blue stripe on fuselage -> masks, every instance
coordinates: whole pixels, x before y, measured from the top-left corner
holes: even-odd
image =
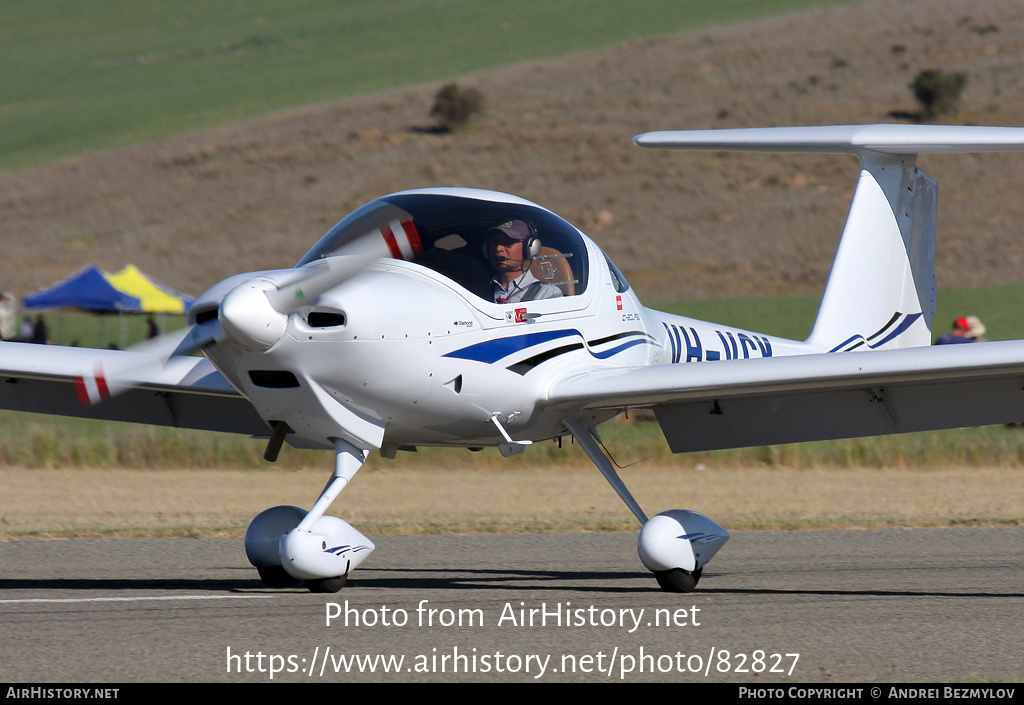
[[[583,339],[582,333],[575,329],[553,330],[506,337],[482,342],[445,354],[444,357],[470,360],[492,364],[510,355],[543,343],[567,337],[578,337]],[[596,359],[606,359],[636,345],[645,344],[657,344],[643,333],[635,332],[630,335],[641,336],[640,339],[632,340],[605,351],[599,352],[591,351],[587,345],[587,351]]]
[[[491,364],[518,351],[524,350],[538,344],[561,338],[573,336],[582,336],[578,330],[568,330],[550,331],[533,333],[490,340],[447,353],[444,357],[448,357],[471,360]]]

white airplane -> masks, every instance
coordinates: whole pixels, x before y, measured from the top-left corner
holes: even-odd
[[[645,309],[612,261],[582,232],[543,207],[509,195],[472,189],[431,189],[396,193],[363,205],[332,228],[294,268],[239,274],[217,284],[195,301],[183,336],[124,352],[0,343],[0,408],[241,433],[269,438],[266,457],[273,462],[282,444],[335,451],[335,472],[310,510],[280,505],[257,515],[246,532],[246,552],[265,584],[279,588],[304,582],[315,592],[336,592],[375,545],[347,522],[324,513],[374,449],[389,458],[418,446],[495,447],[508,457],[536,442],[574,436],[641,524],[639,557],[665,591],[690,591],[729,534],[697,512],[676,509],[648,518],[621,481],[600,443],[596,426],[629,408],[652,407],[673,452],[769,444],[999,423],[1024,419],[1024,341],[929,348],[935,300],[936,182],[914,165],[917,153],[1024,150],[1024,128],[877,125],[664,132],[639,135],[635,143],[648,148],[849,153],[861,158],[860,177],[812,332],[803,343]],[[508,292],[491,283],[497,272],[514,273]]]

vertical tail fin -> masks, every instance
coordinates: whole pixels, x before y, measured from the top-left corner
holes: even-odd
[[[830,153],[856,154],[862,161],[861,175],[812,332],[807,342],[820,350],[837,351],[920,346],[930,344],[930,327],[936,299],[934,260],[937,206],[937,183],[914,165],[920,153],[1024,151],[1024,128],[1002,127],[897,125],[858,125],[652,132],[633,139],[641,147],[695,150]]]
[[[931,341],[931,322],[936,302],[936,283],[934,263],[937,205],[937,182],[914,165],[916,155],[888,155],[866,152],[862,157],[862,171],[809,341],[816,348],[829,351],[902,348],[929,345]]]

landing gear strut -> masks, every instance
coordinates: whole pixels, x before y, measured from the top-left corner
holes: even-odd
[[[302,580],[311,592],[330,593],[339,591],[346,583],[350,572],[365,560],[375,548],[372,542],[342,519],[324,514],[363,464],[367,453],[338,438],[335,442],[335,471],[310,512],[291,506],[278,506],[264,511],[251,522],[246,533],[246,552],[250,561],[257,569],[263,582],[270,587],[292,587]]]
[[[649,519],[620,479],[611,462],[601,447],[595,431],[576,420],[570,419],[564,422],[567,429],[572,433],[588,455],[642,526],[638,541],[638,552],[643,565],[653,572],[661,589],[667,592],[690,592],[694,590],[706,565],[729,538],[728,532],[711,520],[695,512],[680,509],[670,510]]]

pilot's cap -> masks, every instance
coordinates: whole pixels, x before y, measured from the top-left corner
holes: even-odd
[[[526,240],[531,236],[532,232],[531,226],[523,220],[514,219],[490,228],[485,235],[488,239],[500,233],[505,235],[515,240]]]

